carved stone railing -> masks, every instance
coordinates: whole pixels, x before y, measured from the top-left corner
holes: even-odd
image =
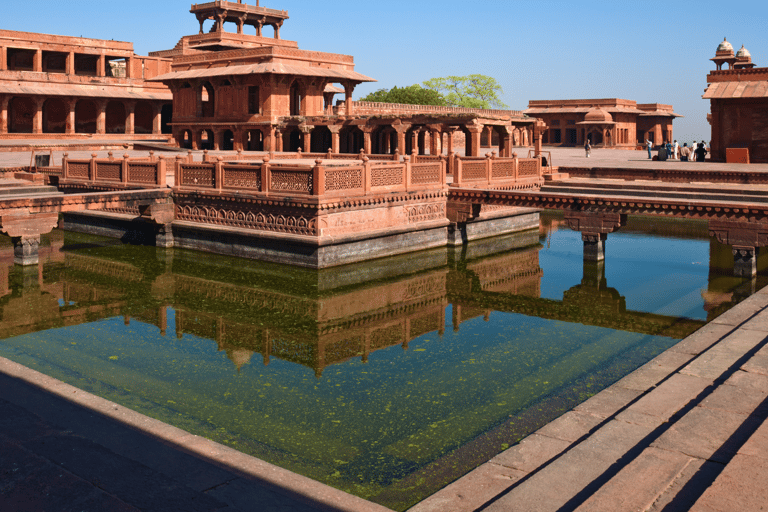
[[[454,158],[453,181],[452,186],[461,187],[499,189],[507,190],[533,188],[540,187],[543,182],[543,172],[540,158],[498,158],[489,153],[485,158],[475,157],[458,157]]]
[[[323,165],[323,160],[317,159],[314,165],[284,163],[280,161],[274,162],[265,156],[260,164],[239,162],[226,162],[223,157],[217,157],[215,162],[190,162],[179,156],[175,168],[175,184],[178,189],[212,190],[220,192],[227,192],[313,196],[324,198],[343,197],[359,197],[372,194],[445,188],[446,183],[445,160],[423,163],[410,163],[410,157],[406,157],[404,162],[390,162],[372,161],[366,158],[357,164],[343,165]]]
[[[133,159],[126,154],[121,158],[115,158],[110,151],[108,159],[99,159],[94,152],[89,160],[70,159],[66,152],[62,159],[62,166],[60,174],[59,185],[95,185],[120,188],[157,188],[166,186],[166,160],[162,157],[157,158],[153,157]],[[52,167],[50,174],[57,174]]]

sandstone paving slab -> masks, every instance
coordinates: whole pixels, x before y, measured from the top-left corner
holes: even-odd
[[[733,331],[734,326],[730,325],[713,323],[709,323],[704,326],[672,347],[666,352],[678,352],[697,355],[706,350],[725,337]]]
[[[748,361],[742,366],[743,370],[751,373],[755,373],[764,375],[768,375],[768,346],[762,348]]]
[[[616,386],[623,388],[644,391],[655,386],[668,377],[673,373],[687,364],[695,357],[691,354],[671,351],[666,351],[660,355],[623,378],[616,383]]]
[[[656,388],[647,393],[635,403],[629,406],[627,410],[667,420],[673,415],[692,401],[698,398],[700,394],[712,384],[711,380],[688,375],[676,374]]]
[[[615,476],[579,506],[576,510],[583,512],[616,512],[645,511],[655,503],[664,490],[671,486],[696,459],[680,453],[661,450],[654,448],[647,448]]]
[[[505,491],[527,474],[515,469],[489,462],[480,466],[464,477],[434,494],[411,508],[407,512],[470,512],[478,509],[492,499]]]
[[[744,329],[757,331],[761,332],[765,334],[768,333],[768,313],[763,312],[759,314],[748,320],[742,326]]]
[[[726,337],[710,349],[701,354],[679,373],[713,380],[722,376],[726,371],[733,370],[737,362],[765,340],[765,334],[758,331],[751,331],[744,329],[739,329],[738,331]]]
[[[532,434],[524,439],[518,444],[506,450],[492,459],[491,462],[497,464],[519,470],[527,473],[533,471],[564,451],[572,444],[570,442],[536,434]]]
[[[228,482],[208,491],[205,494],[238,510],[254,510],[276,512],[317,512],[316,508],[298,502],[286,500],[283,496],[269,491],[257,490],[248,482],[239,478]]]
[[[719,386],[700,403],[701,407],[749,415],[763,411],[767,408],[764,403],[768,395],[768,377],[739,371],[725,383]]]
[[[750,319],[764,308],[756,302],[751,302],[745,301],[746,303],[743,302],[738,305],[739,307],[732,308],[711,321],[711,323],[722,325],[738,326]]]
[[[744,444],[739,448],[738,453],[744,455],[764,458],[768,459],[768,421],[764,421]]]
[[[617,421],[611,421],[587,439],[556,459],[552,463],[533,474],[485,509],[490,512],[511,511],[541,512],[558,510],[593,482],[601,478],[605,472],[629,450],[633,448],[651,432],[649,428]]]
[[[549,423],[537,431],[537,434],[551,438],[570,442],[574,442],[584,436],[601,423],[605,421],[605,417],[578,411],[570,411]]]
[[[733,458],[714,482],[691,508],[691,512],[743,512],[764,511],[768,509],[768,459],[760,457],[739,454]]]
[[[690,456],[725,464],[735,455],[740,447],[761,423],[760,419],[735,412],[696,407],[671,426],[651,445],[661,449],[680,452]]]
[[[674,481],[667,487],[661,490],[661,494],[645,512],[688,512],[693,505],[700,497],[709,482],[713,482],[723,469],[722,464],[694,458],[689,465],[684,468]]]
[[[598,417],[607,418],[615,414],[633,400],[642,394],[640,391],[618,387],[619,386],[612,386],[601,391],[581,404],[575,407],[574,410],[579,412],[591,414]]]

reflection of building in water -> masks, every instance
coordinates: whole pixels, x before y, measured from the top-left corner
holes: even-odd
[[[411,269],[401,266],[396,274],[375,281],[372,272],[359,272],[358,279],[333,280],[317,271],[305,271],[300,279],[293,268],[289,279],[299,282],[292,292],[285,287],[289,277],[274,268],[232,268],[230,263],[202,263],[190,258],[173,260],[173,252],[158,249],[156,257],[144,251],[145,260],[126,255],[123,248],[102,247],[82,253],[76,244],[62,250],[65,241],[57,231],[41,253],[42,264],[33,269],[35,275],[27,275],[28,269],[13,266],[13,247],[0,251],[0,336],[7,337],[124,315],[158,327],[165,334],[171,307],[175,310],[176,335],[191,334],[215,341],[239,369],[258,353],[267,365],[273,358],[305,365],[320,375],[328,366],[359,357],[364,361],[375,351],[401,344],[406,350],[411,341],[428,333],[444,334],[446,307],[452,304],[453,328],[459,330],[461,323],[499,311],[628,331],[682,338],[704,322],[628,310],[621,292],[609,287],[602,264],[585,262],[583,280],[566,291],[561,301],[540,298],[542,271],[539,265],[539,244],[518,250],[510,250],[520,239],[496,240],[470,246],[452,257],[424,257],[432,265]],[[710,319],[756,289],[754,282],[735,278],[720,267],[734,264],[728,248],[713,242],[709,288],[702,294]],[[383,261],[375,269],[387,266]]]

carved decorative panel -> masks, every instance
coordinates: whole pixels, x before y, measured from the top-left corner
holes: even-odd
[[[69,177],[76,178],[83,178],[88,179],[89,177],[90,164],[85,162],[68,162],[69,173]]]
[[[362,355],[364,347],[364,339],[362,335],[355,335],[328,343],[325,347],[325,362],[328,364],[343,361],[349,358]]]
[[[492,178],[514,178],[514,162],[510,161],[493,161],[492,172]]]
[[[245,188],[257,190],[261,190],[261,168],[252,166],[231,167],[225,166],[223,170],[223,186],[226,188]]]
[[[128,181],[134,183],[140,183],[155,184],[158,182],[157,177],[157,172],[158,164],[152,163],[140,163],[130,162],[128,166]]]
[[[311,194],[313,189],[313,176],[312,171],[286,170],[281,170],[273,169],[271,173],[271,179],[270,190],[275,191],[284,191],[297,192],[307,194]]]
[[[121,173],[122,163],[105,163],[97,162],[96,167],[96,180],[103,181],[121,181]]]
[[[393,186],[402,185],[404,184],[404,176],[405,166],[399,166],[395,167],[371,167],[371,187]]]
[[[538,176],[538,162],[535,160],[520,160],[518,168],[518,177],[525,177]]]
[[[429,314],[419,318],[415,318],[411,319],[411,326],[410,335],[412,339],[430,332],[439,330],[442,326],[441,320],[442,320],[440,313],[434,312],[436,313]]]
[[[462,180],[478,180],[485,179],[486,165],[484,161],[480,162],[462,162]]]
[[[325,191],[363,189],[363,169],[357,168],[359,169],[341,169],[339,170],[325,169]]]
[[[403,324],[398,324],[373,330],[370,336],[370,349],[374,350],[400,344],[406,341],[404,336],[405,330]]]
[[[440,163],[435,164],[417,164],[412,166],[411,183],[416,184],[430,184],[441,183],[441,173],[442,169]]]
[[[210,188],[214,187],[215,177],[215,169],[213,165],[208,166],[196,165],[191,165],[181,164],[181,177],[179,185],[181,186],[200,187],[205,187]]]
[[[176,218],[180,220],[257,230],[261,230],[306,235],[318,235],[317,219],[296,215],[276,212],[268,213],[240,208],[236,205],[226,208],[210,205],[176,205]]]
[[[432,204],[414,205],[405,207],[408,220],[409,223],[415,223],[434,220],[445,219],[446,217],[446,208],[445,204],[434,203]]]

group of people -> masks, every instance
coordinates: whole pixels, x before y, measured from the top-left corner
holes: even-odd
[[[657,159],[660,161],[665,161],[669,159],[678,159],[681,161],[691,161],[704,162],[708,152],[706,142],[704,141],[698,142],[694,141],[689,147],[685,142],[681,148],[676,140],[672,143],[665,141],[658,149]],[[648,158],[652,160],[652,150],[654,145],[652,141],[646,139],[646,143],[648,154]]]

